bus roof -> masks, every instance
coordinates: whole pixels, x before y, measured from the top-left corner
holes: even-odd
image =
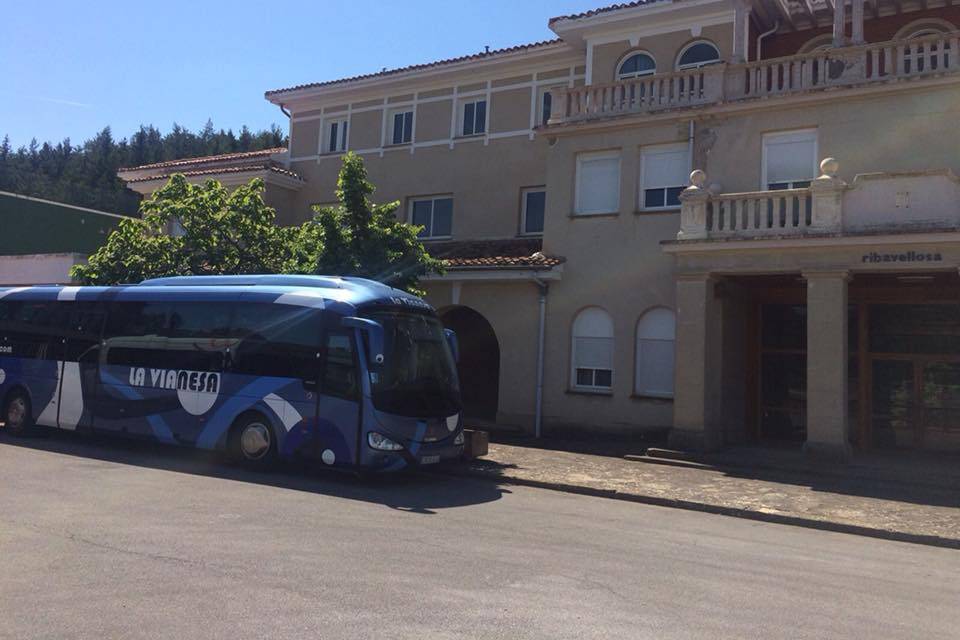
[[[199,300],[206,299],[223,301],[244,300],[317,307],[336,307],[338,303],[354,307],[379,306],[396,306],[432,311],[432,306],[415,296],[372,280],[349,277],[299,275],[228,275],[224,276],[184,276],[150,279],[139,284],[108,287],[53,286],[45,285],[30,287],[0,288],[0,298],[44,300],[132,300],[188,299]]]

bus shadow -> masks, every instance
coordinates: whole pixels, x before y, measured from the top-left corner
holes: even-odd
[[[284,489],[372,503],[407,512],[430,515],[442,510],[496,501],[510,491],[493,483],[453,477],[446,474],[407,472],[366,476],[324,468],[310,461],[295,460],[287,461],[270,471],[253,471],[231,464],[215,453],[145,441],[114,437],[53,431],[26,437],[11,436],[0,429],[0,446],[13,446],[86,459],[269,486]]]

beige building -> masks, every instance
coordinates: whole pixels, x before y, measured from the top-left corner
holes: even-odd
[[[268,181],[268,198],[288,223],[309,219],[312,205],[332,202],[340,156],[349,149],[363,156],[381,201],[400,200],[404,217],[421,226],[430,251],[449,260],[448,274],[427,280],[428,298],[461,337],[463,401],[474,419],[532,431],[566,428],[624,433],[666,429],[675,444],[706,449],[741,441],[788,442],[828,456],[844,457],[852,447],[960,448],[960,183],[954,173],[960,164],[960,10],[937,0],[854,0],[848,5],[818,0],[655,0],[622,4],[548,21],[557,39],[378,73],[269,91],[265,97],[290,116],[290,149],[252,162]],[[194,170],[197,177],[227,175],[250,158],[221,158]],[[167,167],[126,169],[134,188],[152,190]]]

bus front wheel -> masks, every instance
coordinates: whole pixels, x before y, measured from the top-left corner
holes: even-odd
[[[261,415],[255,413],[239,417],[230,434],[229,450],[231,458],[235,461],[251,468],[270,468],[276,463],[277,453],[277,444],[274,432],[268,420]]]
[[[5,400],[3,407],[3,418],[5,430],[15,435],[24,435],[29,433],[33,425],[31,404],[29,398],[25,392],[21,390],[15,390],[9,394]]]

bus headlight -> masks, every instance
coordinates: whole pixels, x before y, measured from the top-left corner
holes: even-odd
[[[464,432],[462,431],[456,435],[454,442],[454,445],[463,445],[465,442]]]
[[[403,449],[403,446],[397,443],[384,435],[377,432],[370,432],[368,435],[368,445],[375,450],[386,451],[398,451]]]

